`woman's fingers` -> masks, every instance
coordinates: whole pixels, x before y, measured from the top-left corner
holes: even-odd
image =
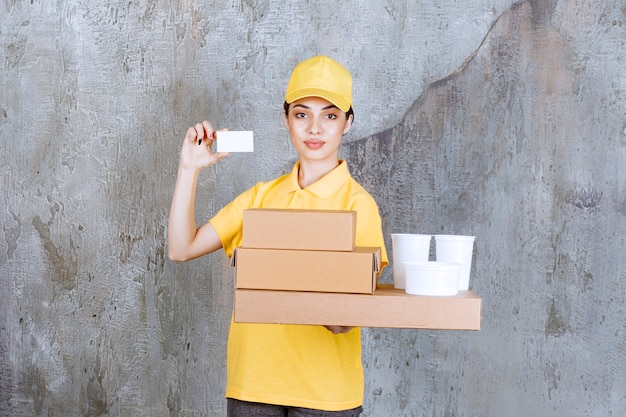
[[[211,125],[208,121],[203,121],[202,124],[205,134],[205,137],[208,139],[213,139],[214,135],[214,133],[213,129]]]
[[[194,127],[198,144],[201,145],[203,141],[210,146],[212,142],[214,136],[214,132],[211,125],[208,121],[204,121],[201,123],[197,123]]]
[[[185,138],[187,142],[194,143],[197,137],[197,133],[195,127],[189,127],[187,130],[186,136]]]
[[[180,155],[180,166],[184,168],[200,169],[214,164],[221,159],[230,155],[230,153],[216,152],[211,149],[213,143],[216,139],[216,134],[208,120],[189,127],[186,133]]]

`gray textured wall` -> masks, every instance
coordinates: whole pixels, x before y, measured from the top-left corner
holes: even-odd
[[[620,416],[626,408],[626,47],[626,5],[621,1],[525,1],[438,2],[356,1],[342,7],[331,1],[123,2],[52,2],[12,0],[0,3],[0,126],[2,226],[0,252],[0,416],[224,416],[225,343],[232,302],[232,273],[222,252],[182,265],[166,260],[166,220],[183,132],[189,124],[207,117],[219,126],[256,130],[256,153],[234,156],[202,174],[197,217],[202,220],[254,182],[288,171],[295,158],[279,116],[283,91],[293,64],[317,52],[335,56],[354,72],[356,124],[342,150],[356,176],[380,202],[386,232],[467,233],[478,235],[472,285],[483,298],[483,329],[479,332],[460,332],[365,329],[366,416]]]

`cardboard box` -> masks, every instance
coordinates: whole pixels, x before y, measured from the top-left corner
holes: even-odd
[[[406,294],[404,290],[395,288],[391,285],[379,285],[374,294],[352,294],[251,290],[238,289],[235,291],[234,318],[236,322],[320,325],[334,325],[392,328],[479,330],[481,318],[481,298],[471,291],[460,291],[457,296],[420,296]]]
[[[306,210],[284,209],[249,209],[244,211],[243,218],[243,239],[242,246],[250,248],[285,249],[353,251],[355,247],[356,231],[356,212],[345,210]]]
[[[241,247],[236,249],[233,259],[233,263],[235,267],[235,287],[243,289],[262,289],[296,291],[340,292],[349,293],[363,293],[370,294],[374,292],[381,263],[381,257],[380,248],[358,247],[353,251],[316,251],[273,249],[258,249]]]

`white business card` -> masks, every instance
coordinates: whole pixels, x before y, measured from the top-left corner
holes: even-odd
[[[253,131],[216,131],[216,141],[217,143],[216,152],[254,152],[253,141]]]

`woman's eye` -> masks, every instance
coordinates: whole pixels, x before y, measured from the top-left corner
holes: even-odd
[[[306,114],[302,112],[297,112],[299,113],[295,113],[295,117],[298,118],[302,118],[306,117]]]

